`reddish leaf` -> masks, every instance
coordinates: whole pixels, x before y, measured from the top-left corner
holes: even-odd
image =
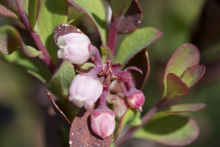
[[[74,119],[71,126],[69,137],[70,140],[69,141],[70,147],[78,147],[82,146],[83,147],[109,147],[111,143],[113,136],[113,134],[110,136],[104,139],[101,138],[94,133],[91,128],[90,123],[90,114],[91,114],[93,110],[90,110],[86,111],[85,109],[82,109],[79,113]]]
[[[199,81],[203,76],[205,72],[205,66],[203,65],[196,65],[194,66],[188,67],[184,72],[181,77],[181,79],[188,87],[189,88],[191,87]]]
[[[169,98],[173,98],[185,96],[188,92],[188,89],[186,84],[182,82],[180,78],[176,75],[172,73],[169,73],[167,77],[167,88],[166,97]]]
[[[13,12],[8,9],[2,5],[0,3],[0,15],[7,16],[5,17],[17,18],[17,15]]]
[[[160,112],[165,113],[182,113],[193,112],[197,111],[202,110],[205,108],[206,108],[206,104],[201,104],[203,103],[199,104],[196,104],[197,103],[193,104],[182,104],[170,106],[170,107],[165,109]]]
[[[130,71],[132,75],[133,80],[136,86],[136,88],[141,89],[143,89],[149,75],[150,70],[150,66],[148,54],[147,50],[143,50],[137,54],[130,60],[126,66],[126,67],[133,66],[138,67],[142,72],[142,76],[139,72],[131,70]]]
[[[56,26],[54,30],[54,41],[57,42],[58,38],[61,36],[71,33],[83,33],[81,30],[74,26],[67,24],[63,24]]]
[[[127,12],[123,18],[121,20],[120,25],[118,31],[118,33],[129,33],[133,31],[137,28],[138,28],[142,20],[143,16],[142,10],[140,5],[138,1],[137,0],[133,0]]]

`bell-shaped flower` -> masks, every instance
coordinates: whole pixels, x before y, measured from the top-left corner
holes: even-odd
[[[132,89],[130,90],[128,95],[127,96],[127,100],[129,104],[132,108],[139,109],[137,110],[142,111],[142,107],[145,101],[145,97],[143,93],[141,91],[134,88],[135,89]]]
[[[101,94],[103,90],[103,87],[101,83],[98,79],[98,78],[89,74],[80,74],[76,76],[75,77],[72,82],[69,91],[69,100],[73,102],[77,107],[82,107],[84,106],[87,110],[91,109],[95,102],[97,101]]]
[[[120,93],[118,95],[117,93],[116,100],[116,101],[113,105],[113,110],[115,114],[116,118],[120,120],[128,108],[129,107],[126,100],[124,95]]]
[[[89,39],[85,34],[75,33],[69,33],[69,34],[61,36],[58,39],[57,44],[59,48],[58,53],[58,58],[61,58],[65,60],[68,60],[74,64],[82,64],[86,62],[89,59],[90,55],[90,47],[91,43]]]
[[[115,115],[113,111],[107,108],[99,108],[97,109],[96,109],[92,112],[91,117],[91,125],[92,129],[96,134],[102,138],[105,138],[109,136],[114,132],[115,126]]]

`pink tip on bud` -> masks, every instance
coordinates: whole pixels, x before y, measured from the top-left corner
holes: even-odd
[[[91,125],[92,129],[94,132],[95,133],[102,138],[105,138],[109,136],[114,132],[115,126],[115,115],[113,111],[107,108],[100,108],[96,109],[92,112],[91,117]]]
[[[69,91],[69,100],[73,102],[77,107],[82,107],[84,106],[87,110],[91,109],[95,102],[97,101],[101,94],[103,90],[103,87],[101,83],[98,79],[98,78],[88,74],[80,74],[76,76],[75,77],[72,82]]]
[[[90,55],[90,45],[91,43],[89,39],[85,34],[75,33],[69,33],[71,34],[64,35],[59,37],[57,43],[57,44],[59,47],[58,54],[58,58],[63,58],[64,60],[68,60],[74,64],[82,64],[86,62],[89,59]]]
[[[129,104],[132,108],[139,109],[137,110],[142,111],[142,107],[145,101],[145,97],[143,93],[139,90],[135,89],[136,90],[130,90],[133,92],[129,92],[128,97],[127,95],[127,100]]]

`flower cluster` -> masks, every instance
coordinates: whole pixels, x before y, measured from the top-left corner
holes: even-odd
[[[102,138],[105,138],[112,134],[115,128],[115,115],[119,120],[128,108],[133,108],[142,111],[142,107],[144,103],[145,99],[144,95],[141,91],[136,89],[132,80],[132,77],[128,69],[133,69],[137,70],[141,72],[138,68],[134,67],[130,67],[120,72],[121,64],[113,64],[111,60],[107,59],[105,63],[102,62],[101,57],[97,48],[92,45],[89,39],[85,34],[79,33],[69,33],[58,38],[57,43],[59,48],[58,53],[58,57],[64,60],[68,60],[72,63],[76,65],[80,65],[88,61],[88,60],[92,61],[96,66],[88,72],[81,72],[75,76],[69,89],[69,100],[73,102],[73,104],[80,108],[83,107],[88,110],[95,108],[91,115],[91,128],[96,134]],[[116,101],[113,105],[113,111],[107,107],[109,101],[105,99],[111,95],[110,91],[114,81],[120,84],[122,91],[116,95]],[[99,99],[99,103],[95,103],[98,101]]]

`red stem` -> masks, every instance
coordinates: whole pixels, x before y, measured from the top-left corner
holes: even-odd
[[[20,19],[23,24],[24,24],[34,41],[40,51],[42,51],[42,58],[41,58],[48,68],[49,68],[51,72],[52,74],[55,70],[55,67],[51,58],[47,50],[41,40],[39,35],[35,32],[33,30],[31,26],[30,25],[29,21],[26,16],[22,8],[20,7],[19,0],[16,0],[17,10],[20,16]]]
[[[109,29],[108,34],[107,46],[109,47],[113,54],[114,54],[115,50],[115,44],[117,36],[118,29],[120,24],[121,18],[121,16],[120,16],[116,18],[114,18],[112,17]]]
[[[158,102],[155,106],[148,111],[149,112],[145,114],[142,118],[142,122],[139,126],[131,127],[124,136],[123,136],[119,139],[118,140],[117,142],[116,140],[115,146],[119,147],[117,146],[119,146],[131,137],[133,133],[139,129],[140,128],[147,124],[149,121],[153,116],[159,109],[167,100],[166,96],[165,98],[164,98],[159,101]]]

